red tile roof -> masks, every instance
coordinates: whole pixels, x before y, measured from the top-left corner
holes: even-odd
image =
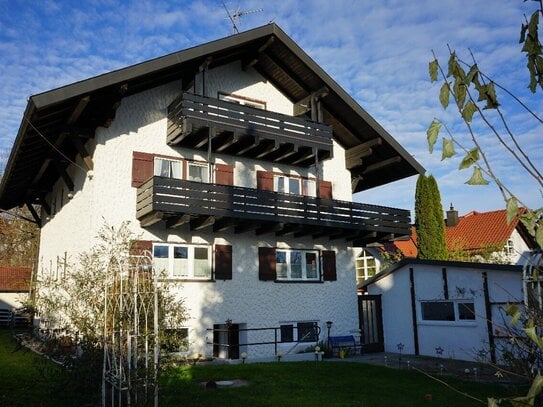
[[[29,291],[29,283],[31,279],[31,269],[27,267],[10,267],[0,266],[0,291],[16,291],[14,292]]]
[[[484,213],[473,211],[463,216],[459,217],[459,222],[456,226],[446,227],[445,234],[448,249],[478,250],[487,247],[503,247],[518,224],[518,219],[513,220],[509,225],[507,222],[507,217],[506,210],[504,209]]]
[[[446,243],[449,250],[461,250],[475,251],[488,247],[503,247],[518,224],[518,219],[513,220],[509,225],[507,221],[506,209],[487,212],[482,212],[473,211],[463,216],[459,217],[459,222],[456,226],[446,227],[445,232]],[[400,240],[392,242],[392,248],[385,244],[385,250],[390,251],[399,250],[406,258],[416,258],[418,253],[417,248],[417,241],[416,230],[412,226],[410,240]]]

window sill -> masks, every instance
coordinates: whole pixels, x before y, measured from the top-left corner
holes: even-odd
[[[277,279],[273,281],[276,283],[295,284],[321,284],[324,282],[320,280],[289,280]]]
[[[211,279],[205,279],[185,278],[159,278],[158,281],[161,282],[192,282],[207,283],[214,282],[217,280]]]
[[[418,325],[429,326],[439,326],[460,327],[477,327],[477,324],[478,325],[476,321],[431,321],[421,320],[423,321],[418,321]]]

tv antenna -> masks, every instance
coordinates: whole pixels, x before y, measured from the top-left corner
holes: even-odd
[[[249,14],[253,14],[258,13],[263,11],[263,8],[256,9],[252,10],[242,10],[238,7],[236,11],[235,12],[231,14],[226,6],[224,2],[222,2],[224,8],[232,24],[232,34],[238,34],[239,30],[238,26],[240,25],[240,21],[241,17]]]

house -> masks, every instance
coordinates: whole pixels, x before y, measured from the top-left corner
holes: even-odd
[[[142,237],[137,247],[151,251],[155,270],[165,272],[163,283],[182,282],[178,295],[184,298],[190,317],[182,331],[187,335],[191,352],[237,359],[243,350],[251,356],[273,354],[275,344],[251,345],[247,343],[279,341],[279,350],[290,351],[299,341],[314,342],[325,321],[333,321],[332,334],[347,333],[358,325],[354,258],[359,247],[409,233],[409,211],[353,202],[351,194],[423,172],[423,168],[366,112],[295,43],[274,23],[30,97],[0,188],[0,206],[5,209],[26,204],[41,228],[39,277],[65,278],[62,268],[96,243],[96,234],[105,221],[112,226],[128,220],[134,233]],[[268,328],[258,334],[253,328]]]
[[[467,261],[475,261],[522,265],[527,261],[529,254],[536,246],[534,241],[518,218],[507,224],[507,214],[505,209],[486,212],[472,211],[463,216],[458,216],[458,212],[451,206],[445,220],[445,237],[448,250],[453,258],[461,258]],[[389,259],[396,260],[403,258],[417,258],[417,239],[416,230],[412,225],[409,236],[380,244],[375,244],[364,248],[357,259],[357,282],[360,283],[392,263]]]
[[[482,360],[500,362],[503,353],[509,345],[508,326],[510,319],[505,312],[508,304],[519,304],[523,303],[522,267],[514,265],[406,259],[358,285],[369,294],[360,296],[365,302],[374,301],[377,316],[363,320],[364,337],[369,346],[381,345],[386,352],[398,352],[401,344],[403,354],[421,355],[466,360]],[[373,331],[380,333],[373,339],[369,334]]]
[[[30,284],[32,276],[32,271],[30,267],[0,266],[0,326],[5,326],[9,325],[13,322],[20,324],[26,324],[27,319],[20,316],[16,311],[22,307],[25,302],[29,300],[30,290]]]

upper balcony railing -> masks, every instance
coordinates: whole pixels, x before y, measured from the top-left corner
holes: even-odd
[[[407,235],[409,231],[409,212],[404,210],[360,203],[272,192],[249,188],[202,183],[154,176],[138,187],[137,200],[137,217],[144,227],[165,219],[167,225],[178,225],[192,221],[191,227],[198,229],[195,225],[212,226],[216,229],[227,224],[233,227],[238,231],[255,230],[259,233],[274,232],[278,234],[294,233],[298,236],[309,235],[348,239],[354,241],[364,239],[374,241],[384,237]]]
[[[210,138],[212,151],[301,166],[308,166],[314,164],[316,160],[320,161],[332,157],[332,127],[303,118],[285,115],[214,98],[200,96],[183,92],[168,108],[168,122],[167,143],[207,151]]]

